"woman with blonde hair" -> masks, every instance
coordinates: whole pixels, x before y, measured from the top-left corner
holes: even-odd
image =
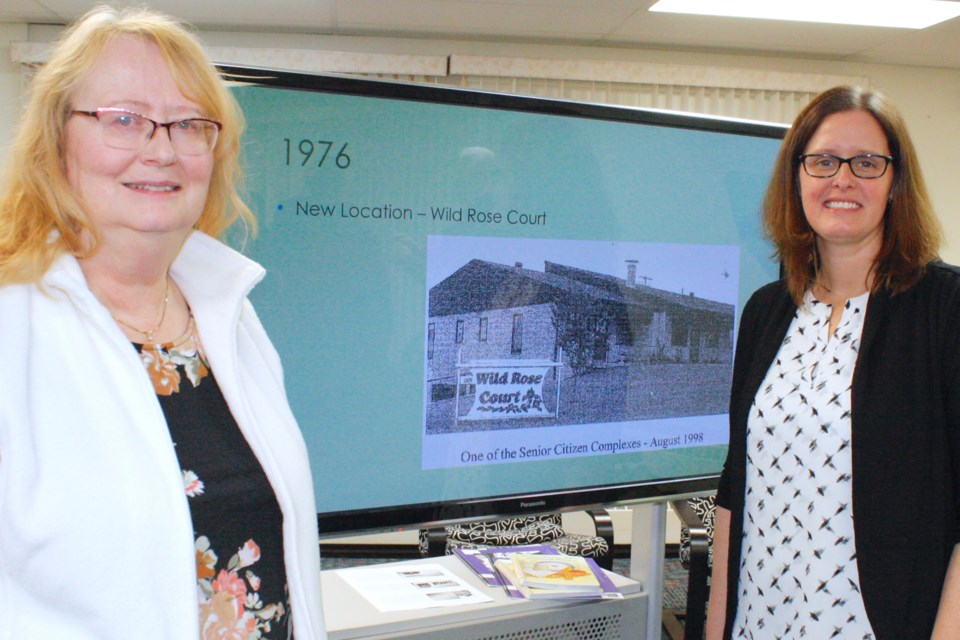
[[[731,439],[718,493],[707,638],[842,638],[846,640],[899,640],[960,638],[960,425],[960,270],[937,261],[940,229],[931,208],[914,148],[900,114],[882,94],[840,86],[818,95],[798,116],[782,144],[764,203],[764,221],[786,276],[758,290],[743,309],[736,352],[730,406]]]
[[[246,296],[263,276],[263,269],[217,240],[238,218],[252,228],[255,221],[237,193],[242,114],[194,36],[174,19],[142,9],[119,11],[99,6],[67,30],[34,80],[8,163],[0,201],[0,553],[0,638],[144,639],[247,638],[311,640],[325,638],[319,589],[319,559],[313,486],[305,446],[287,401],[279,359]]]

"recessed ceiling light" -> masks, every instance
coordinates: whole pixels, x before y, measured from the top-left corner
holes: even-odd
[[[660,12],[761,19],[920,29],[960,16],[960,2],[937,0],[807,0],[800,1],[760,0],[660,0],[648,9],[654,12]]]

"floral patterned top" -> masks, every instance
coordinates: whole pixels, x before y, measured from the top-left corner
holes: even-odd
[[[200,637],[205,640],[293,640],[283,554],[282,514],[269,481],[233,417],[219,387],[206,363],[192,317],[182,338],[166,344],[135,345],[152,380],[169,427],[181,467],[194,527],[200,619]]]

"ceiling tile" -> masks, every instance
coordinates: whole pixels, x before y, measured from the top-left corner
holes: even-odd
[[[0,6],[0,22],[40,22],[61,21],[61,17],[36,0],[4,0]]]
[[[495,41],[548,42],[555,44],[596,44],[624,47],[651,47],[735,53],[777,54],[859,62],[923,65],[960,68],[960,17],[922,31],[871,28],[663,14],[652,14],[646,10],[656,0],[273,0],[260,2],[231,0],[151,0],[150,7],[176,16],[216,35],[222,41],[229,38],[227,31],[283,32],[298,35],[318,34],[481,39]],[[60,24],[78,17],[92,6],[91,0],[0,0],[0,21]]]
[[[960,19],[920,31],[906,30],[899,30],[886,39],[850,56],[851,60],[880,63],[960,68]]]
[[[397,11],[395,0],[345,0],[338,4],[338,26],[348,30],[369,29],[385,32],[408,31],[424,34],[437,34],[530,37],[559,36],[582,39],[594,39],[610,32],[633,12],[635,3],[609,2],[597,4],[558,2],[491,3],[466,0],[404,0],[402,10]]]
[[[335,26],[335,0],[273,0],[269,2],[236,2],[232,0],[158,0],[150,3],[150,7],[189,22],[198,27],[205,28],[242,27],[256,30],[271,29],[286,30],[294,28],[315,30],[319,29],[330,30]],[[82,15],[93,7],[91,0],[45,0],[47,5],[56,13],[72,20]]]
[[[610,37],[611,41],[657,44],[682,46],[797,53],[807,53],[811,55],[844,55],[877,45],[889,36],[891,30],[875,28],[853,28],[848,26],[774,21],[645,13],[626,20]]]

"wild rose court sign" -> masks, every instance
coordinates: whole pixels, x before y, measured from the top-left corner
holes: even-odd
[[[458,364],[459,376],[458,395],[464,389],[463,398],[471,401],[466,415],[457,415],[457,420],[484,420],[555,417],[558,412],[548,410],[544,395],[544,385],[553,369],[559,367],[560,363],[541,360],[508,360],[496,362],[489,361]],[[555,407],[559,407],[559,384],[557,391]]]

